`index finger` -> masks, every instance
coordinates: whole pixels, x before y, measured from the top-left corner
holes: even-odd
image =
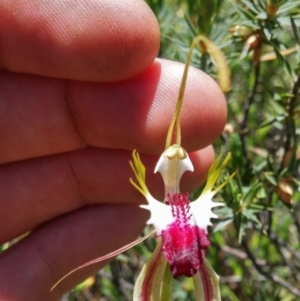
[[[23,0],[15,1],[5,0],[0,2],[0,39],[1,43],[0,56],[0,68],[15,72],[27,73],[53,77],[90,81],[116,81],[130,78],[140,73],[150,65],[156,56],[159,45],[159,26],[153,13],[144,1],[118,0],[103,0],[93,1],[71,0],[58,1],[36,0],[29,1]]]

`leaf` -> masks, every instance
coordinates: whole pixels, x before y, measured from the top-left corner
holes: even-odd
[[[253,212],[257,212],[258,213],[264,210],[271,211],[275,210],[273,209],[275,208],[268,206],[270,205],[259,203],[254,203],[256,204],[251,204],[247,207]]]
[[[250,20],[255,21],[255,15],[251,13],[245,9],[236,4],[234,1],[230,0],[229,2],[230,2],[236,11],[240,16],[242,20],[246,19]]]
[[[252,2],[245,0],[241,0],[241,2],[245,4],[250,10],[257,14],[260,12],[258,8],[254,5],[254,2]]]
[[[280,116],[273,117],[270,119],[266,120],[260,125],[259,126],[260,129],[271,125],[276,122],[280,122],[284,120],[286,118],[283,114],[282,116],[278,115]]]
[[[228,219],[218,222],[216,226],[214,227],[213,232],[214,233],[218,232],[219,231],[224,230],[227,226],[228,225],[232,223],[233,222],[233,218],[229,218],[231,219]]]
[[[260,12],[256,17],[258,18],[256,19],[265,20],[268,18],[268,17],[266,12]]]
[[[296,8],[300,6],[300,2],[299,0],[297,1],[291,1],[287,2],[280,6],[280,7],[277,12],[278,15],[289,11],[289,10],[293,10],[291,9]]]
[[[270,41],[271,40],[273,35],[272,32],[272,28],[265,26],[263,28],[263,32],[267,40],[268,41]]]
[[[255,215],[254,213],[249,210],[243,210],[242,214],[247,218],[247,220],[251,221],[257,226],[258,226],[259,229],[261,229],[261,227],[262,227],[260,222]]]
[[[291,15],[290,19],[292,27],[293,32],[298,44],[300,44],[300,31],[298,27],[296,25],[293,17]]]
[[[248,190],[244,195],[243,200],[244,198],[244,203],[246,206],[253,202],[254,198],[256,197],[258,192],[261,188],[262,187],[262,183],[258,182],[254,182],[256,183],[252,184]]]
[[[299,167],[298,157],[299,155],[299,151],[297,147],[298,145],[297,146],[298,139],[296,139],[296,140],[293,147],[290,150],[289,157],[287,161],[287,169],[288,173],[293,173],[297,171]],[[287,154],[288,156],[288,151]]]
[[[268,182],[274,186],[277,186],[277,180],[273,172],[264,172],[263,175]]]
[[[289,75],[292,75],[292,71],[290,66],[288,62],[284,58],[280,51],[280,50],[275,47],[274,46],[274,51],[278,60],[280,64],[286,71]]]

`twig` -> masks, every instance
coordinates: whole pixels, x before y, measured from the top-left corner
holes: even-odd
[[[297,204],[294,208],[292,213],[293,221],[294,219],[294,224],[297,230],[298,238],[299,240],[300,236],[300,226],[299,217],[300,213],[299,215],[298,213],[300,209],[299,208],[299,204]]]
[[[297,95],[299,91],[300,87],[300,74],[295,82],[292,92],[293,96],[290,99],[288,103],[288,112],[289,116],[293,116],[294,115],[294,111],[297,98]]]
[[[294,117],[294,110],[296,105],[297,95],[300,89],[300,74],[294,84],[292,91],[292,95],[288,102],[287,103],[287,111],[288,115],[286,118],[286,129],[287,133],[286,137],[285,146],[284,145],[285,152],[282,160],[281,167],[282,169],[283,167],[283,161],[285,157],[291,146],[291,139],[292,137],[288,121],[289,119]]]
[[[289,291],[296,296],[300,297],[300,291],[291,284],[289,282],[285,281],[281,278],[269,272],[266,272],[257,262],[255,257],[250,250],[245,240],[242,240],[242,244],[249,258],[258,272],[265,277],[270,280],[280,285],[285,288]]]
[[[248,258],[246,253],[238,249],[233,248],[226,245],[223,245],[220,247],[223,252],[224,250],[224,252],[232,255],[240,259],[242,259],[244,260]],[[259,260],[258,259],[257,264],[261,266],[265,266],[267,262],[265,261],[267,260]]]
[[[268,236],[270,236],[273,222],[273,211],[269,211],[266,213],[268,217],[267,232]],[[274,192],[274,188],[272,187],[273,188],[268,189],[267,200],[267,202],[271,207],[273,194]]]
[[[253,86],[251,91],[248,95],[247,99],[244,106],[244,111],[243,109],[244,114],[243,118],[240,124],[240,137],[242,145],[243,154],[247,161],[248,161],[248,153],[247,151],[245,138],[248,131],[247,126],[248,126],[249,112],[250,107],[252,104],[254,100],[259,82],[260,68],[260,63],[259,61],[255,63],[254,70],[254,77],[255,77]]]
[[[283,260],[284,264],[289,268],[293,277],[295,281],[298,281],[297,274],[298,274],[297,267],[295,266],[286,258],[285,253],[282,249],[285,247],[283,245],[279,243],[279,241],[275,235],[270,235],[270,238],[272,242],[277,250],[278,254],[280,255]]]
[[[122,270],[118,261],[115,260],[110,263],[110,267],[112,276],[112,281],[116,287],[119,292],[121,292],[122,296],[123,296],[124,300],[129,301],[131,300],[131,298],[125,288],[125,280],[122,279]]]
[[[239,259],[245,260],[248,259],[248,254],[243,251],[239,249],[233,248],[226,245],[219,246],[216,244],[212,243],[213,246],[216,247],[226,253],[234,256]],[[257,265],[261,266],[280,267],[285,266],[284,264],[278,263],[271,264],[266,261],[268,260],[261,259],[257,259],[256,261]]]
[[[281,239],[277,237],[274,233],[273,233],[269,236],[271,240],[274,244],[278,244],[281,247],[286,249],[287,250],[300,262],[300,253],[297,253],[291,246]]]

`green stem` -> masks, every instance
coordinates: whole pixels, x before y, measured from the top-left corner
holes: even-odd
[[[181,145],[181,139],[180,118],[180,114],[182,106],[183,98],[186,86],[186,85],[188,70],[192,56],[192,53],[197,44],[202,40],[203,36],[198,36],[193,39],[193,40],[188,53],[187,58],[185,65],[184,72],[182,77],[182,81],[181,81],[179,93],[176,104],[175,112],[168,131],[166,142],[166,149],[172,145],[175,144]]]

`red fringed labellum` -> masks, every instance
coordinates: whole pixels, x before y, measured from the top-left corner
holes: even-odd
[[[192,277],[198,271],[203,261],[204,255],[204,251],[210,244],[206,230],[199,227],[193,224],[192,217],[190,213],[190,202],[188,199],[188,193],[178,193],[173,195],[168,194],[166,204],[170,206],[175,221],[164,230],[162,230],[161,235],[163,243],[162,250],[165,257],[170,264],[171,270],[174,278],[182,276]]]

